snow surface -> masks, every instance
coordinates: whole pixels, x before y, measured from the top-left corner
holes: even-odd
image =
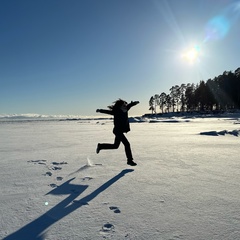
[[[9,240],[44,240],[116,239],[191,240],[229,240],[240,239],[240,190],[239,127],[239,119],[235,116],[222,118],[213,117],[197,118],[142,119],[138,118],[131,118],[131,132],[126,135],[131,143],[134,159],[138,164],[135,168],[127,165],[122,144],[118,150],[95,152],[97,142],[112,142],[114,138],[112,131],[112,120],[107,119],[72,121],[19,121],[8,119],[0,122],[0,173],[1,184],[0,207],[0,239]]]

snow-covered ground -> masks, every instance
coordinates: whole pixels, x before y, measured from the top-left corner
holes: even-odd
[[[135,168],[127,165],[122,144],[118,150],[95,152],[97,142],[112,142],[114,138],[112,131],[112,121],[108,120],[42,121],[19,121],[8,119],[0,122],[0,178],[1,184],[0,207],[0,239],[9,240],[47,240],[112,239],[127,240],[132,239],[175,240],[179,239],[190,240],[238,240],[240,235],[240,189],[239,126],[240,120],[235,116],[222,118],[213,117],[203,118],[146,119],[142,120],[131,118],[131,132],[126,135],[131,143],[134,159],[138,164]]]

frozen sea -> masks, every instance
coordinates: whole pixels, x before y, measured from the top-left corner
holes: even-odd
[[[131,144],[134,160],[138,164],[135,168],[127,165],[123,146],[116,150],[106,150],[96,154],[97,142],[113,142],[114,138],[112,131],[113,125],[111,119],[74,119],[70,120],[58,119],[22,119],[0,118],[0,181],[1,185],[0,206],[0,239],[9,240],[92,240],[96,239],[137,240],[240,240],[240,175],[239,138],[240,116],[234,115],[221,116],[191,117],[144,119],[131,118],[131,131],[126,135]]]

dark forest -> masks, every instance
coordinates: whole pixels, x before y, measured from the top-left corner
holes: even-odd
[[[156,114],[158,113],[181,112],[212,112],[233,111],[240,108],[240,68],[237,68],[234,72],[230,71],[225,71],[220,75],[206,81],[202,80],[197,84],[190,83],[172,86],[169,90],[169,93],[162,92],[151,97],[149,101],[149,110]]]

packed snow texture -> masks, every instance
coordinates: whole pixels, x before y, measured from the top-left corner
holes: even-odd
[[[175,240],[179,239],[190,240],[238,240],[240,235],[240,171],[238,118],[209,118],[189,118],[149,119],[131,118],[131,131],[127,135],[132,147],[134,159],[138,165],[134,167],[127,166],[123,145],[117,150],[106,150],[96,154],[97,142],[113,142],[112,120],[60,121],[12,121],[11,119],[0,121],[0,174],[1,184],[0,207],[0,239],[9,240],[54,240],[105,239]]]

